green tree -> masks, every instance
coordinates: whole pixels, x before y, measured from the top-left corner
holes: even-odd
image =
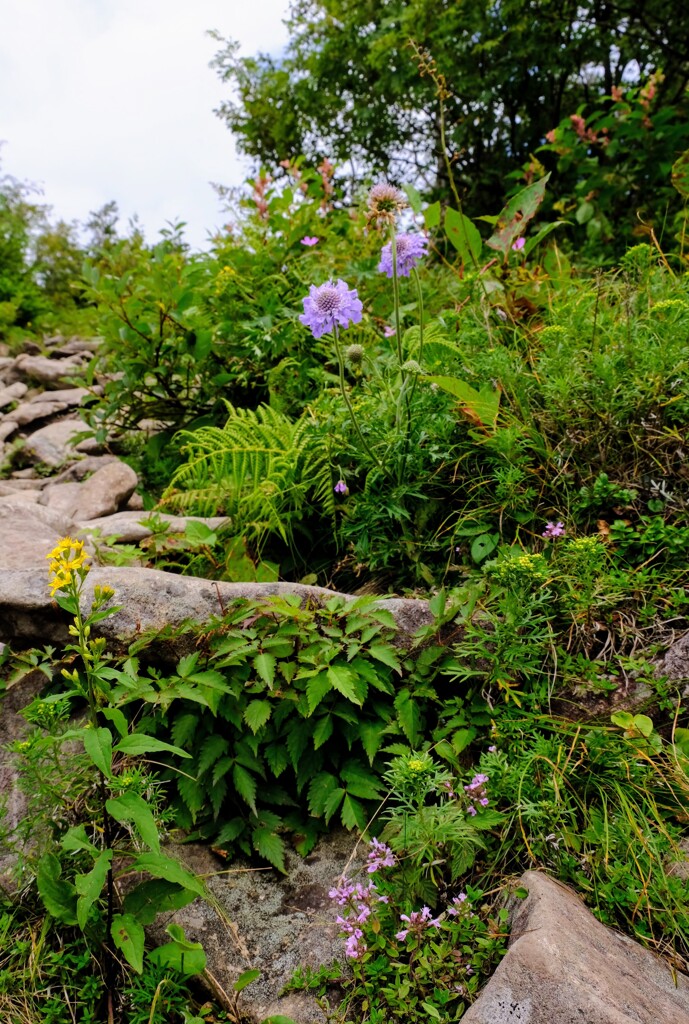
[[[685,50],[676,42],[689,34],[689,9],[668,0],[643,0],[639,3],[592,0],[545,0],[537,5],[526,0],[325,0],[294,0],[289,21],[290,41],[283,56],[240,57],[236,44],[216,38],[223,44],[213,63],[221,76],[233,86],[236,98],[225,101],[217,111],[234,133],[243,152],[272,167],[303,153],[314,165],[325,156],[349,168],[354,181],[368,173],[382,173],[429,187],[447,187],[437,96],[437,79],[420,73],[410,41],[431,57],[450,90],[446,100],[447,148],[456,182],[476,212],[484,213],[504,191],[504,175],[528,159],[552,128],[581,104],[597,103],[623,81],[636,85],[659,67],[664,71],[661,102],[674,105],[683,99],[689,74]]]

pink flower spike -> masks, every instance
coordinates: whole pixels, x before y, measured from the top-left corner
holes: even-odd
[[[524,246],[526,241],[524,237],[520,237],[515,241],[511,247],[513,251],[520,251]]]
[[[320,240],[318,236],[308,236],[308,235],[300,240],[302,245],[309,247],[315,246]]]

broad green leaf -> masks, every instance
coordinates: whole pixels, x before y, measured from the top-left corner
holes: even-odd
[[[199,546],[203,545],[212,546],[217,542],[217,534],[206,524],[199,520],[187,520],[185,527],[185,537],[191,543]]]
[[[120,796],[106,800],[106,809],[113,818],[120,823],[133,822],[142,840],[157,853],[160,849],[160,841],[159,832],[153,815],[148,805],[141,796],[132,792],[126,792]]]
[[[251,730],[254,735],[267,723],[271,716],[272,710],[271,704],[265,700],[255,700],[250,702],[244,712],[244,720]]]
[[[449,240],[457,251],[465,264],[477,264],[482,250],[482,241],[480,233],[472,221],[462,213],[448,207],[445,213],[445,231]]]
[[[436,1020],[442,1020],[442,1016],[436,1006],[431,1003],[427,1001],[422,1001],[421,1004],[430,1017]]]
[[[405,184],[402,187],[407,197],[411,210],[418,216],[422,210],[422,199],[417,189],[412,184]]]
[[[236,993],[240,993],[245,988],[260,978],[262,972],[258,969],[251,969],[242,973],[235,983],[233,985],[233,989]]]
[[[111,721],[114,725],[121,738],[128,734],[128,723],[126,717],[118,708],[112,707],[104,707],[100,709],[104,717]]]
[[[685,150],[672,166],[671,183],[683,198],[689,199],[689,150]]]
[[[141,733],[132,733],[119,741],[115,748],[117,752],[133,755],[140,755],[159,752],[169,752],[184,758],[189,758],[193,756],[180,748],[151,736]]]
[[[196,898],[196,894],[176,883],[169,882],[163,879],[151,879],[143,882],[138,885],[125,896],[123,907],[123,911],[132,915],[144,925],[152,924],[159,913],[174,911],[183,907]]]
[[[113,853],[112,849],[105,849],[99,854],[92,868],[88,873],[75,876],[75,887],[79,895],[77,902],[77,922],[80,928],[84,930],[88,917],[89,911],[102,892],[112,860]]]
[[[170,882],[176,883],[201,897],[205,897],[205,890],[201,880],[181,865],[178,861],[163,854],[151,853],[143,853],[136,856],[129,866],[129,870],[146,872],[156,878],[162,878]]]
[[[116,914],[113,918],[111,928],[111,935],[116,946],[123,954],[126,960],[137,973],[142,973],[143,967],[143,957],[145,936],[143,927],[139,921],[130,914]]]
[[[430,384],[435,384],[443,390],[457,398],[461,404],[461,411],[470,421],[478,425],[494,427],[498,415],[500,400],[500,389],[493,389],[491,385],[484,386],[480,392],[457,378],[441,376],[427,376],[423,378]]]
[[[74,852],[80,850],[85,850],[97,857],[98,852],[97,848],[89,839],[86,832],[84,824],[70,828],[61,839],[61,847],[67,852]]]
[[[362,686],[366,686],[365,682],[362,680],[347,666],[336,663],[329,666],[327,670],[327,677],[332,687],[353,703],[362,706],[365,694],[362,696],[361,690]]]
[[[91,760],[104,776],[110,778],[112,774],[112,735],[107,728],[83,729],[82,737],[85,751]]]
[[[634,715],[634,726],[643,736],[647,738],[652,734],[654,727],[653,722],[650,717],[642,714]]]
[[[419,738],[419,732],[421,721],[421,717],[417,702],[412,697],[408,689],[404,689],[400,691],[395,699],[394,704],[399,723],[408,741],[413,748],[417,745]]]
[[[470,551],[472,559],[477,563],[481,562],[484,559],[497,547],[500,537],[499,533],[486,534],[474,538],[471,545]]]
[[[524,257],[527,257],[531,252],[537,246],[556,229],[567,224],[568,222],[560,220],[546,225],[539,230],[536,235],[528,239],[522,251]]]
[[[623,711],[616,712],[611,715],[611,721],[618,726],[625,729],[629,729],[633,727],[634,723],[634,717],[629,712]]]
[[[512,245],[517,238],[523,234],[526,227],[537,211],[543,199],[550,172],[542,178],[523,189],[509,201],[498,216],[495,230],[486,243],[490,248],[502,252],[505,258],[508,256]]]
[[[439,201],[437,201],[425,208],[424,215],[424,221],[426,229],[431,229],[438,226],[440,222],[441,207]]]
[[[274,655],[265,652],[259,654],[254,658],[252,663],[255,670],[269,689],[273,688],[276,666],[276,659]]]
[[[61,872],[61,866],[57,857],[53,854],[48,853],[41,858],[37,867],[36,879],[39,895],[47,911],[56,919],[68,925],[77,925],[76,909],[77,895],[75,887],[69,882],[60,878]]]
[[[687,757],[689,757],[689,729],[680,727],[675,728],[673,737],[675,746],[679,749],[679,751]]]

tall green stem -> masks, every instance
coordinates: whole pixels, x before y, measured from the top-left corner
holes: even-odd
[[[337,325],[334,325],[333,332],[335,343],[335,347],[338,360],[340,385],[342,395],[350,415],[351,420],[357,433],[362,446],[365,451],[380,470],[384,472],[383,466],[373,452],[364,437],[360,428],[351,403],[346,386],[344,371],[344,362],[341,349]]]

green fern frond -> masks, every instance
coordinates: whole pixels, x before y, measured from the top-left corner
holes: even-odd
[[[255,410],[236,408],[226,402],[229,415],[224,427],[203,427],[178,435],[187,461],[177,469],[162,499],[164,506],[204,515],[225,514],[233,520],[235,531],[260,542],[269,533],[277,534],[286,542],[291,542],[294,524],[303,516],[304,506],[311,500],[324,512],[334,517],[335,507],[329,459],[322,434],[316,422],[306,416],[296,422],[271,407],[261,406]]]

